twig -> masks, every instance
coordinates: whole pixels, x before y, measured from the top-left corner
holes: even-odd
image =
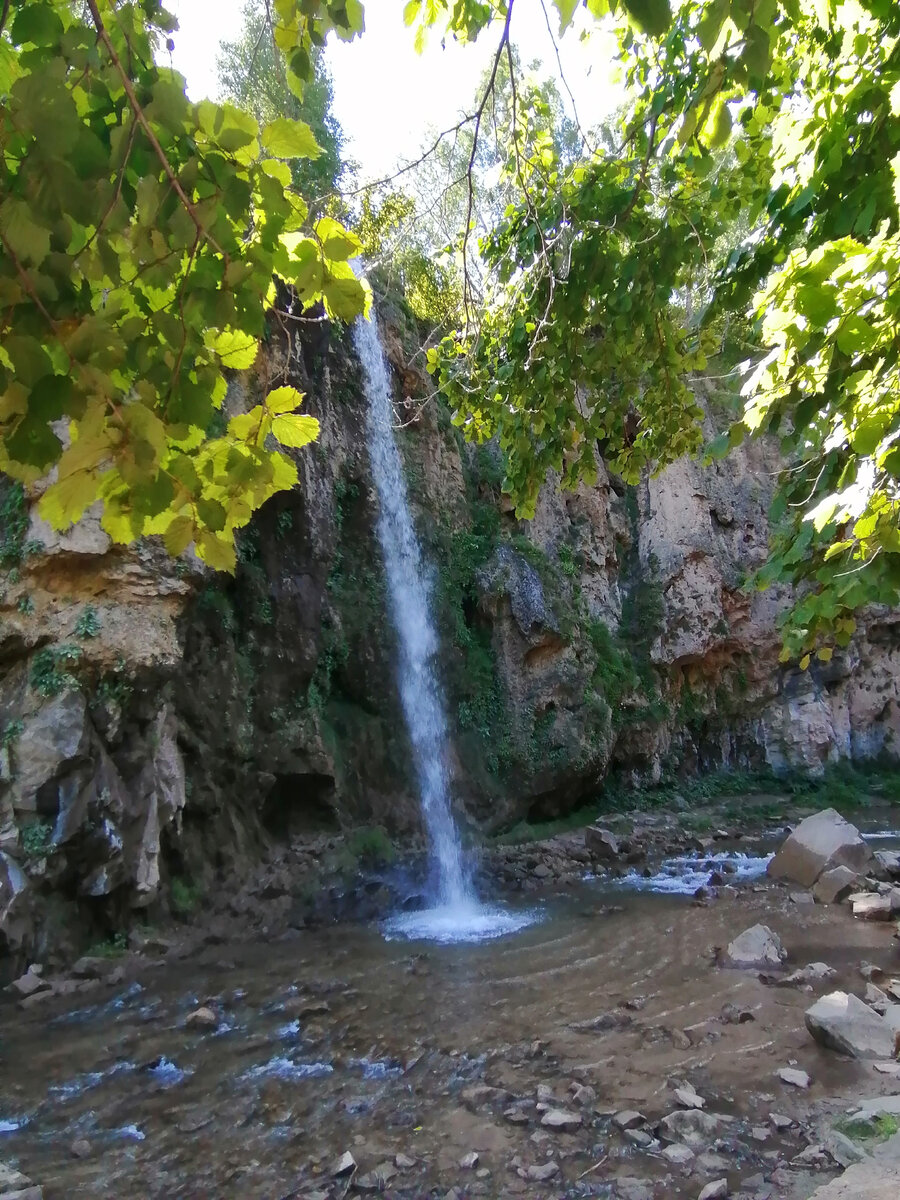
[[[99,39],[106,49],[120,77],[125,92],[135,117],[141,126],[173,188],[198,231],[227,260],[228,256],[208,232],[198,216],[194,205],[184,191],[169,161],[145,115],[136,94],[132,83],[111,40],[98,8],[96,0],[86,0]]]
[[[497,72],[504,50],[508,46],[511,17],[515,0],[507,0],[507,10],[503,31],[493,61],[486,87],[474,119],[473,141],[467,169],[468,197],[466,223],[462,246],[463,296],[467,333],[470,322],[470,284],[467,266],[467,257],[474,202],[474,169],[478,146],[478,141],[482,118],[489,99],[493,96]]]
[[[577,1181],[579,1181],[595,1171],[607,1161],[609,1155],[604,1155],[599,1161],[588,1168],[577,1177]]]

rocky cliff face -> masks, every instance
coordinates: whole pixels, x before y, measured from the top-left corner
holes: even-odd
[[[184,903],[184,892],[246,868],[277,841],[373,823],[412,843],[419,835],[418,811],[394,685],[392,633],[385,613],[382,566],[374,534],[375,504],[364,439],[364,400],[348,341],[320,331],[291,341],[272,333],[265,369],[286,369],[322,422],[321,442],[298,456],[302,485],[270,502],[243,536],[236,579],[217,577],[189,554],[173,564],[154,544],[113,548],[93,518],[61,537],[43,524],[13,486],[2,491],[0,635],[0,941],[15,957],[78,948],[92,931],[121,928],[134,912]],[[565,812],[602,791],[606,777],[637,781],[721,766],[821,769],[827,761],[897,753],[899,640],[896,613],[870,613],[851,648],[805,673],[779,666],[776,620],[784,595],[744,591],[743,579],[765,556],[767,507],[776,460],[771,448],[756,442],[712,469],[685,462],[631,490],[601,469],[596,486],[563,494],[548,480],[533,523],[515,522],[500,494],[502,469],[491,447],[466,447],[437,403],[404,402],[423,391],[398,318],[385,334],[405,427],[400,433],[443,642],[441,668],[454,737],[456,789],[463,818],[481,831]],[[235,409],[252,402],[253,373],[234,382],[227,404]]]

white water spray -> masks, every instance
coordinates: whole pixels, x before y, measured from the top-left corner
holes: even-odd
[[[388,933],[451,940],[468,940],[501,935],[530,922],[530,918],[479,905],[469,876],[452,810],[448,758],[449,742],[443,701],[433,662],[439,644],[430,613],[430,591],[410,510],[402,462],[394,434],[390,379],[375,320],[358,319],[354,327],[354,341],[362,366],[367,398],[367,435],[372,471],[379,499],[377,531],[385,563],[391,620],[398,639],[398,681],[403,712],[410,738],[421,805],[436,878],[436,907],[424,912],[402,914],[388,923]]]

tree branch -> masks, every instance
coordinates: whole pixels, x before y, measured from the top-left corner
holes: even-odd
[[[132,83],[111,40],[97,5],[97,0],[85,0],[93,21],[99,40],[103,43],[120,77],[125,92],[136,120],[140,124],[172,187],[200,234],[227,260],[228,256],[208,232],[197,214],[196,208],[183,189],[139,102]]]

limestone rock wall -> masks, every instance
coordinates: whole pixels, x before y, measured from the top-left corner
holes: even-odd
[[[271,501],[243,535],[236,578],[216,577],[189,553],[174,563],[153,542],[126,549],[110,545],[95,516],[60,536],[30,511],[16,512],[14,489],[0,494],[12,533],[0,548],[0,949],[12,960],[80,949],[91,936],[125,926],[133,912],[165,910],[183,879],[200,888],[244,872],[278,840],[377,823],[414,846],[421,834],[408,748],[397,700],[381,563],[374,532],[376,504],[364,442],[364,402],[349,341],[317,326],[288,340],[273,331],[264,368],[289,374],[323,424],[321,441],[297,456],[302,486]],[[868,613],[851,648],[805,673],[779,666],[776,618],[785,595],[745,591],[742,582],[766,554],[766,511],[777,461],[771,448],[756,442],[711,469],[686,461],[631,490],[600,467],[596,486],[564,494],[549,479],[532,523],[516,522],[500,492],[502,470],[491,447],[466,447],[436,402],[402,404],[428,389],[409,362],[415,339],[397,321],[386,337],[405,426],[400,435],[442,638],[441,671],[453,740],[455,785],[461,817],[479,831],[569,811],[601,791],[608,776],[637,781],[721,766],[821,769],[827,761],[897,753],[900,639],[895,612]],[[226,404],[232,412],[251,404],[259,383],[252,372],[235,381]]]

